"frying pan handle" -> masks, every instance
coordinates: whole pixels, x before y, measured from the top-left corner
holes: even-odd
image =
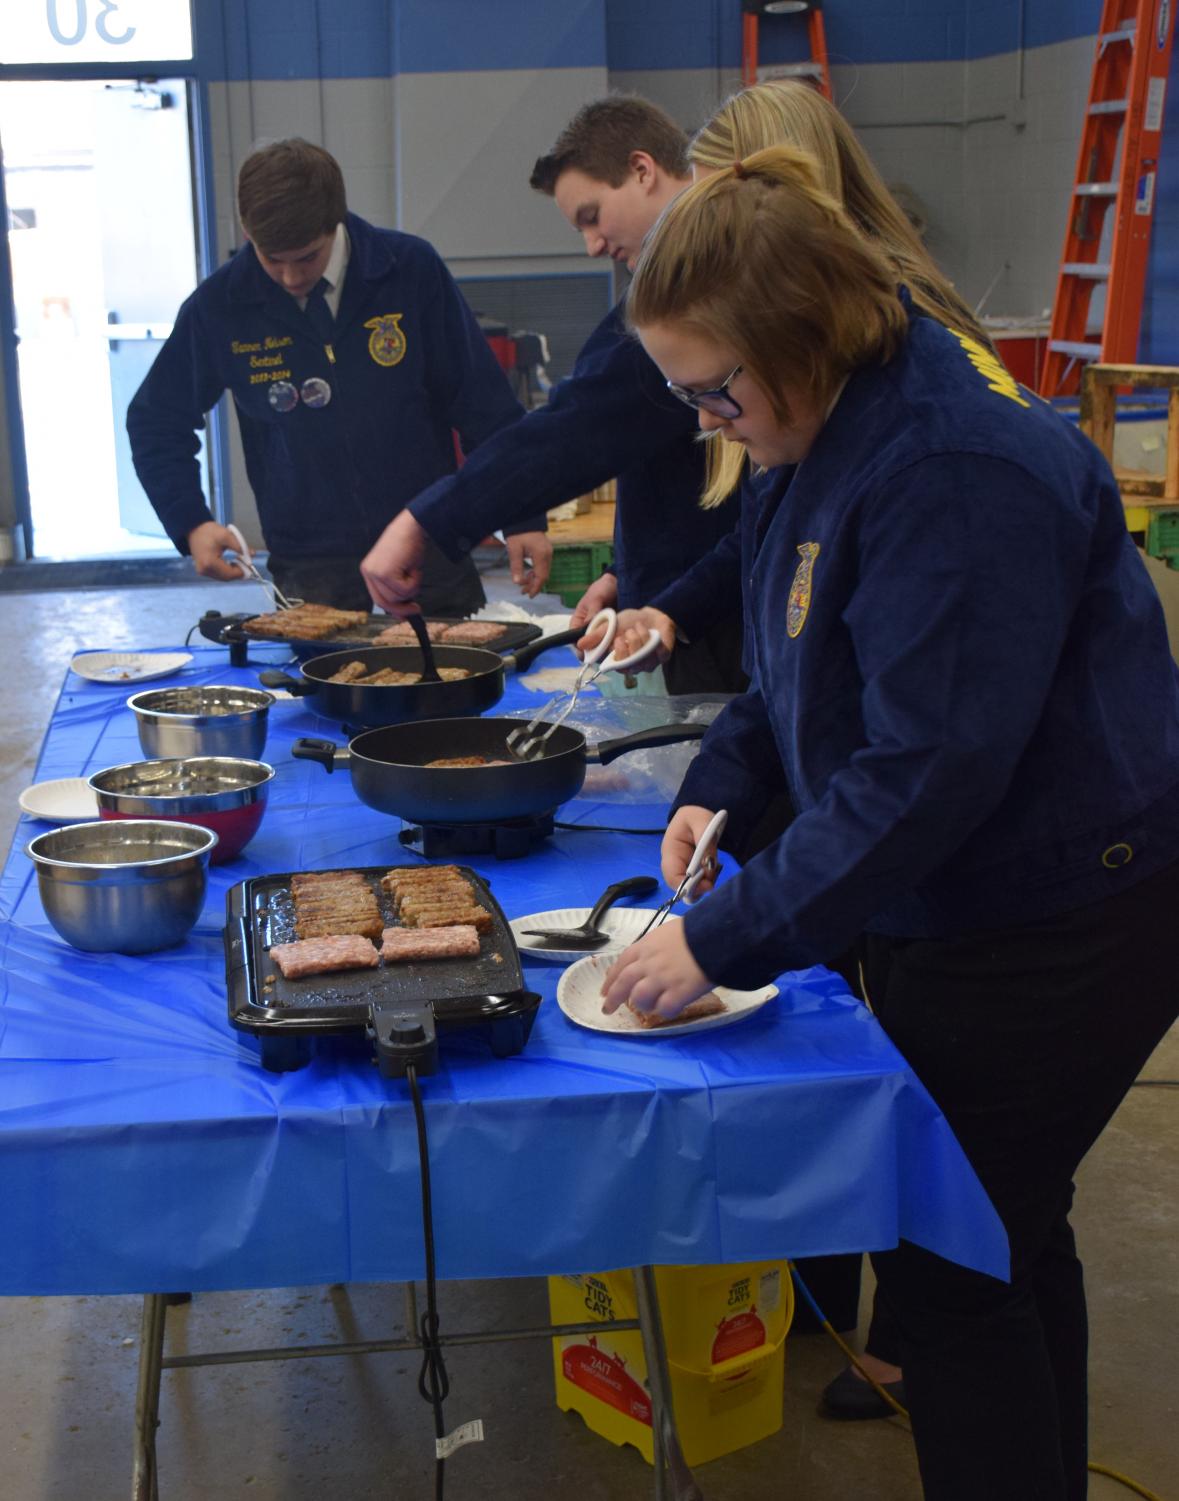
[[[572,644],[581,638],[587,628],[578,628],[543,637],[525,644],[504,657],[505,663],[509,665],[516,671],[524,669],[538,656],[551,648]]]
[[[596,746],[587,748],[586,760],[605,765],[629,751],[700,740],[706,733],[708,726],[689,723],[679,723],[659,726],[627,735],[599,742]]]
[[[316,761],[324,767],[329,773],[334,771],[337,765],[343,766],[347,764],[350,758],[349,751],[330,740],[311,737],[303,737],[295,740],[291,748],[291,753],[294,758]]]
[[[301,697],[306,696],[315,691],[315,685],[309,683],[305,680],[297,679],[279,670],[266,670],[259,673],[259,681],[264,687],[288,690],[294,697]]]

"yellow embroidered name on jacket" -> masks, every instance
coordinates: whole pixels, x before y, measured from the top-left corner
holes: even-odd
[[[993,353],[973,338],[954,330],[950,330],[963,349],[974,368],[985,378],[989,389],[1008,398],[1025,408],[1030,408],[1031,404],[1023,395],[1018,384]]]

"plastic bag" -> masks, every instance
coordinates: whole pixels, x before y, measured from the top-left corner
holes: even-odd
[[[589,746],[661,725],[677,723],[710,724],[730,698],[725,695],[645,695],[632,692],[625,697],[606,697],[592,690],[580,697],[573,716],[563,723],[584,735]],[[581,796],[606,803],[641,804],[670,801],[675,797],[700,742],[693,741],[628,752],[605,766],[590,764]],[[528,720],[537,712],[536,708],[513,710],[506,717]]]

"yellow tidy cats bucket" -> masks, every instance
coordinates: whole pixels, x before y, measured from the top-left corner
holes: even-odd
[[[675,1414],[685,1460],[692,1466],[737,1450],[778,1431],[783,1421],[784,1342],[793,1316],[793,1289],[785,1261],[655,1270]],[[590,1429],[617,1444],[630,1443],[652,1462],[651,1405],[641,1336],[637,1331],[609,1332],[610,1320],[636,1318],[633,1278],[629,1271],[549,1278],[550,1309],[554,1324],[602,1321],[603,1333],[553,1339],[557,1406],[578,1412]]]

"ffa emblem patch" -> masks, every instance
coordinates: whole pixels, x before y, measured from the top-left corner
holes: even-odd
[[[798,546],[797,551],[801,560],[796,569],[789,595],[786,615],[787,633],[790,638],[797,638],[804,627],[811,603],[814,562],[820,552],[820,543],[809,542]]]
[[[379,316],[365,322],[364,326],[371,330],[368,348],[371,358],[381,367],[391,367],[399,363],[405,355],[407,344],[406,337],[400,326],[400,321],[404,314],[398,313]]]

